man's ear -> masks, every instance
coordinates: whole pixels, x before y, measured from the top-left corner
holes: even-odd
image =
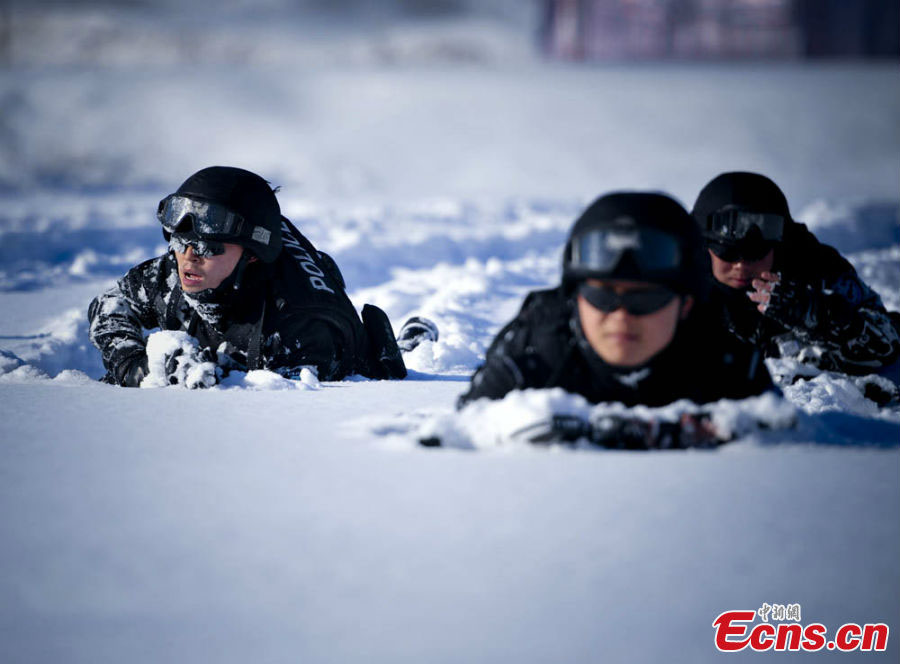
[[[689,295],[685,296],[682,302],[680,312],[680,320],[686,319],[690,312],[694,304],[694,297]]]

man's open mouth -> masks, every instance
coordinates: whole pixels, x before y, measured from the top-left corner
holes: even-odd
[[[202,275],[189,271],[185,270],[183,273],[183,280],[188,283],[195,282],[201,282],[203,279]]]

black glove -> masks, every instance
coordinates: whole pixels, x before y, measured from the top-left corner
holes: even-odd
[[[552,415],[550,418],[534,422],[510,434],[512,439],[537,444],[549,444],[563,442],[573,443],[580,439],[591,439],[591,426],[589,422],[576,416],[568,415]]]
[[[663,449],[679,447],[679,432],[677,423],[660,422],[616,415],[602,416],[593,422],[591,442],[596,445],[612,449]]]
[[[409,352],[415,348],[424,341],[436,342],[439,337],[437,325],[429,319],[417,316],[413,316],[404,323],[397,338],[397,344],[402,352]]]
[[[767,306],[762,314],[793,330],[799,328],[809,331],[817,331],[821,327],[826,327],[830,330],[843,330],[850,326],[853,321],[851,305],[838,295],[830,294],[815,290],[807,285],[782,279],[772,287]]]
[[[527,426],[513,433],[512,438],[537,444],[572,443],[583,439],[597,446],[612,449],[642,450],[651,449],[671,449],[695,447],[714,447],[726,441],[716,433],[709,415],[705,413],[684,413],[678,422],[669,422],[617,415],[604,415],[590,422],[576,416],[564,415],[555,415],[550,418]]]
[[[727,441],[717,433],[713,425],[710,415],[706,413],[684,413],[677,422],[644,419],[614,415],[601,417],[593,423],[591,442],[604,447],[616,449],[682,449],[698,447],[715,447]]]
[[[130,387],[139,387],[141,382],[149,372],[148,361],[147,354],[142,352],[128,359],[121,364],[118,371],[117,384],[121,386]]]

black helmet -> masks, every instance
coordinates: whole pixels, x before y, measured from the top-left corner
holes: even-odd
[[[782,191],[772,180],[760,174],[748,172],[728,172],[715,177],[701,191],[693,207],[692,214],[707,244],[717,253],[723,253],[730,248],[749,256],[762,256],[782,241],[785,230],[792,221],[787,201]]]
[[[585,210],[572,227],[563,254],[563,284],[570,287],[576,282],[589,278],[642,281],[663,285],[677,293],[700,295],[704,288],[705,265],[703,261],[701,239],[695,223],[681,204],[665,194],[644,192],[616,192],[600,197]]]
[[[244,246],[264,262],[274,262],[282,246],[280,208],[273,190],[263,178],[249,171],[231,167],[213,166],[199,171],[188,178],[174,193],[160,201],[157,216],[163,226],[163,235],[168,241],[172,233],[187,233],[205,241],[228,242]]]

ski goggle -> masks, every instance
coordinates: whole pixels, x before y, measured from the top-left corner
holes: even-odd
[[[765,213],[755,213],[733,208],[725,208],[708,215],[705,235],[709,240],[716,241],[735,242],[746,238],[753,228],[758,229],[762,240],[769,242],[778,242],[782,240],[785,223],[785,218],[781,215]]]
[[[592,230],[572,238],[571,245],[570,267],[575,270],[604,273],[613,271],[626,251],[630,252],[639,269],[648,272],[677,269],[681,265],[682,254],[679,242],[676,238],[668,234],[654,229],[638,228],[622,229],[611,228]]]
[[[715,256],[724,261],[731,263],[742,261],[751,262],[755,262],[764,258],[774,247],[774,243],[766,242],[720,243],[712,241],[706,244]]]
[[[577,292],[594,307],[606,313],[611,313],[623,307],[630,315],[641,316],[651,314],[665,307],[676,297],[676,293],[666,288],[661,287],[648,289],[632,290],[617,294],[612,288],[594,286],[587,283],[582,283]]]
[[[213,202],[203,201],[176,194],[172,194],[160,201],[157,212],[157,217],[164,229],[169,233],[183,232],[192,230],[200,236],[209,235],[239,236],[243,225],[243,217],[224,206]]]
[[[195,255],[201,258],[208,258],[224,254],[226,250],[225,243],[214,241],[201,239],[195,236],[178,233],[173,233],[170,238],[169,243],[169,248],[178,253],[186,253],[188,247],[192,248]]]

